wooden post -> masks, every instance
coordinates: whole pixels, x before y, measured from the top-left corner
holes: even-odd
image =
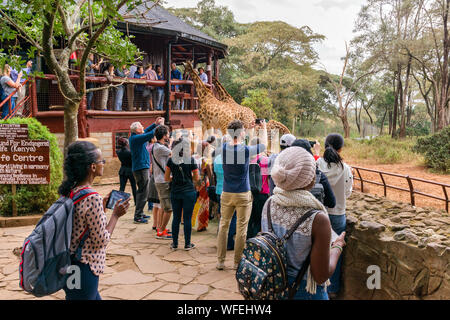
[[[16,194],[16,186],[14,183],[12,186],[12,193],[13,197],[12,202],[12,216],[15,217],[17,216],[17,208],[16,203],[14,199],[14,198]]]
[[[211,86],[212,84],[212,58],[213,52],[211,51],[209,51],[208,56],[207,64],[206,68],[206,72],[208,77],[208,82]]]
[[[166,100],[165,99],[166,114],[166,118],[165,120],[167,124],[170,124],[170,110],[171,102],[170,104],[171,92],[171,83],[170,79],[171,69],[171,48],[172,44],[169,40],[167,48],[166,62],[167,62],[165,70],[166,84],[165,90],[165,94]]]
[[[36,85],[37,85],[36,81],[37,81],[35,77],[34,77],[32,82],[30,86],[31,92],[32,111],[32,116],[35,118],[38,112],[37,97],[37,92]]]

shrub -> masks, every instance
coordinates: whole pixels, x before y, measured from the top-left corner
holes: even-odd
[[[418,140],[414,148],[415,151],[420,153],[424,155],[426,165],[435,170],[445,173],[450,173],[450,126],[448,126],[435,134],[427,137],[421,138]]]
[[[2,123],[28,124],[29,140],[46,140],[50,141],[50,184],[46,185],[17,185],[17,194],[13,197],[16,203],[18,215],[43,214],[58,197],[57,189],[61,183],[63,176],[63,156],[59,148],[58,143],[56,138],[47,128],[34,118],[14,118],[9,120],[0,121]],[[12,213],[12,200],[11,185],[0,185],[0,216],[10,216]]]

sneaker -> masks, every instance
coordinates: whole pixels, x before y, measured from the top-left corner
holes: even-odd
[[[224,270],[225,266],[224,263],[220,263],[220,262],[216,265],[216,269],[220,270]]]
[[[140,218],[138,219],[134,219],[134,223],[137,224],[147,224],[148,222],[148,220],[144,218]]]
[[[156,238],[159,239],[170,240],[172,239],[172,235],[169,235],[166,231],[165,229],[165,231],[161,233],[157,233]]]
[[[188,251],[193,249],[195,248],[195,244],[191,243],[187,245],[185,245],[184,250]]]
[[[148,219],[151,217],[148,215],[143,215],[143,218]]]
[[[173,243],[170,244],[170,248],[173,252],[174,251],[178,249],[178,246],[173,244]]]

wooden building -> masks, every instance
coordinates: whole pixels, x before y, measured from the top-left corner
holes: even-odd
[[[93,109],[87,110],[85,98],[81,104],[78,116],[79,138],[93,138],[99,140],[105,158],[114,157],[118,136],[129,136],[129,127],[132,122],[139,121],[145,126],[150,125],[159,116],[164,116],[168,125],[173,129],[183,128],[188,129],[194,128],[194,122],[198,120],[198,102],[192,80],[170,80],[170,66],[173,61],[181,67],[183,62],[189,60],[194,61],[194,65],[205,63],[210,86],[212,76],[219,77],[219,60],[225,57],[227,49],[226,45],[222,44],[200,31],[187,24],[161,7],[157,6],[146,13],[147,21],[160,22],[152,27],[130,18],[118,24],[118,28],[124,33],[135,36],[132,40],[141,51],[145,52],[143,64],[150,63],[161,66],[165,80],[157,81],[140,81],[147,86],[163,87],[165,92],[165,99],[163,111],[112,111],[96,110],[101,98],[102,91],[95,91],[93,101]],[[59,92],[54,76],[46,73],[45,78],[38,79],[31,85],[30,98],[31,114],[49,128],[51,132],[57,135],[61,147],[64,142],[63,98]],[[107,79],[100,74],[93,77],[88,77],[86,81],[103,84],[107,83]],[[184,100],[185,110],[174,110],[172,103],[180,99]],[[127,90],[124,90],[123,110],[126,110],[127,100]],[[110,89],[108,104],[111,104],[114,97],[113,89]],[[78,75],[74,74],[72,78],[75,85],[79,85]],[[176,85],[182,88],[178,93],[171,89]]]

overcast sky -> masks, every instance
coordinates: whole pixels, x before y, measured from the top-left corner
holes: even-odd
[[[246,23],[258,21],[283,21],[297,27],[308,25],[315,32],[323,35],[327,38],[321,44],[316,46],[321,62],[329,72],[337,74],[341,72],[342,66],[341,57],[345,56],[345,41],[350,41],[353,36],[352,32],[355,20],[360,8],[366,0],[216,0],[216,4],[227,6],[234,14],[236,21],[242,23]],[[167,5],[173,7],[195,7],[199,0],[168,0]]]

